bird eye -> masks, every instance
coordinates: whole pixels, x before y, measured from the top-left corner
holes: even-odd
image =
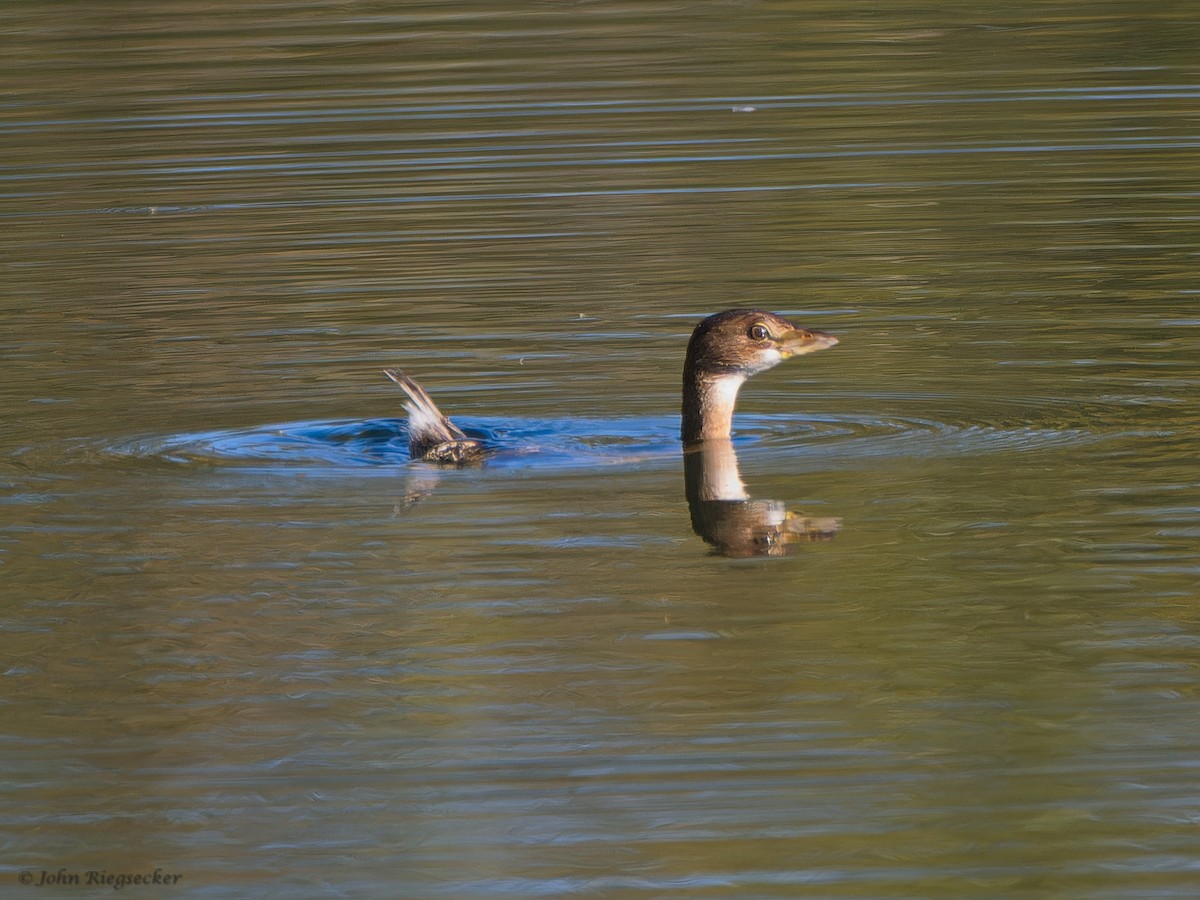
[[[762,323],[756,323],[750,327],[748,334],[751,339],[755,341],[765,341],[770,335],[768,330]]]

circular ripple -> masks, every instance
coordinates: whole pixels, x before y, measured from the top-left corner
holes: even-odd
[[[750,415],[738,416],[735,445],[744,451],[756,446],[761,454],[843,461],[866,458],[917,456],[949,456],[1043,448],[1096,440],[1101,436],[1088,429],[1039,427],[1022,424],[953,424],[925,418],[843,414],[813,417]],[[221,430],[144,439],[109,448],[115,454],[175,462],[294,467],[369,467],[409,465],[405,419],[377,419],[362,421],[307,421],[244,429]],[[568,419],[522,420],[463,418],[459,424],[471,435],[485,440],[499,450],[487,463],[499,467],[569,467],[645,463],[678,458],[679,450],[677,416],[626,419]]]
[[[775,452],[799,453],[810,456],[852,459],[886,457],[971,455],[988,452],[1029,450],[1084,443],[1099,439],[1100,435],[1088,429],[1075,427],[1048,427],[1023,424],[986,423],[954,424],[926,418],[888,416],[836,415],[806,420],[801,429],[785,420],[769,419],[764,442]]]
[[[220,430],[143,439],[109,448],[115,454],[185,463],[214,463],[295,466],[369,467],[410,465],[405,419],[377,419],[364,421],[314,421],[278,424],[257,428]],[[575,419],[569,420],[495,420],[463,417],[456,421],[470,436],[482,439],[499,451],[488,460],[489,465],[513,466],[530,465],[578,466],[670,457],[678,454],[677,421],[671,417],[624,420]]]

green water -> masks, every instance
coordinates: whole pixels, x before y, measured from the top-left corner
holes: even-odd
[[[177,896],[500,897],[1191,898],[1197,894],[1200,488],[1197,465],[1200,310],[1197,297],[1197,20],[1190,3],[958,4],[362,4],[82,3],[51,0],[6,9],[0,171],[0,588],[1,894],[78,897],[86,890],[48,875],[178,873]],[[731,560],[693,533],[674,433],[686,335],[704,314],[752,304],[838,335],[840,346],[760,375],[742,391],[736,456],[750,495],[841,526],[783,559]],[[503,464],[431,475],[394,455],[368,459],[288,442],[298,431],[402,416],[387,366],[410,370],[456,419],[527,430],[537,447]]]

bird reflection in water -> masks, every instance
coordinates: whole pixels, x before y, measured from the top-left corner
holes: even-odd
[[[747,379],[790,358],[833,347],[838,339],[823,332],[801,328],[768,311],[737,309],[709,316],[698,324],[689,341],[683,371],[681,435],[684,446],[685,482],[693,529],[720,553],[734,557],[786,555],[802,544],[831,537],[838,529],[837,519],[804,517],[788,512],[779,501],[750,499],[741,480],[731,439],[733,414],[738,392]],[[482,441],[469,437],[441,412],[421,386],[403,373],[386,369],[387,376],[403,389],[409,421],[409,451],[413,459],[442,465],[461,466],[480,462],[493,450]]]
[[[833,538],[840,528],[840,519],[829,517],[807,517],[787,510],[783,502],[769,499],[751,499],[740,477],[735,450],[730,439],[713,439],[688,446],[684,452],[685,491],[694,532],[713,547],[718,554],[734,558],[791,555],[803,545]]]

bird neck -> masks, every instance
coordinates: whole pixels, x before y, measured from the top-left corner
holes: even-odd
[[[747,376],[739,372],[725,372],[707,375],[690,367],[684,373],[681,438],[684,443],[717,439],[728,439],[731,435],[733,414],[738,392]]]

